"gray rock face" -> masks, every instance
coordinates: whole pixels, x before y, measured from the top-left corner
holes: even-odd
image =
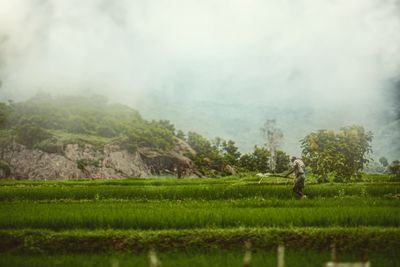
[[[82,147],[77,144],[69,144],[64,147],[63,154],[48,153],[37,149],[27,149],[24,145],[14,144],[3,150],[0,156],[3,163],[7,164],[10,170],[8,178],[27,179],[66,179],[89,178],[112,178],[135,177],[147,177],[156,174],[161,174],[192,175],[196,173],[194,164],[186,155],[195,153],[183,140],[177,140],[175,149],[167,153],[162,153],[143,148],[134,153],[131,153],[116,144],[108,144],[101,148],[96,148],[88,144]],[[0,172],[0,175],[4,177],[4,172]]]
[[[38,150],[30,150],[21,145],[13,144],[3,155],[3,161],[7,163],[10,168],[10,177],[15,178],[42,179],[74,178],[80,178],[84,176],[81,170],[77,169],[77,164],[61,155],[48,153]]]

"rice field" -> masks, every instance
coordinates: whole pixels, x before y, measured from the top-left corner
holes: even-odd
[[[292,199],[291,184],[286,181],[283,183],[264,183],[258,184],[257,181],[235,180],[230,179],[219,181],[216,179],[189,179],[183,183],[182,181],[178,180],[176,186],[173,179],[161,181],[143,181],[134,179],[126,181],[124,180],[88,183],[86,180],[79,182],[51,182],[47,183],[41,182],[21,182],[9,181],[0,183],[0,201],[29,200],[55,200],[72,199],[76,200],[103,199],[148,200],[176,200],[189,199],[212,200],[224,200],[249,198],[288,199]],[[389,197],[395,195],[400,194],[400,183],[396,182],[390,183],[367,183],[310,185],[306,187],[306,192],[309,198],[329,198],[349,196],[374,197]]]
[[[182,200],[174,201],[144,201],[140,202],[122,201],[73,201],[51,202],[28,202],[30,201],[2,203],[0,207],[0,213],[8,215],[0,217],[0,229],[39,228],[57,230],[81,228],[86,229],[101,229],[105,228],[146,230],[151,229],[176,229],[250,227],[328,227],[335,226],[350,227],[367,226],[400,227],[400,201],[380,200],[375,198],[367,199],[353,199],[342,199],[306,201],[301,202],[292,200],[284,201],[273,201],[258,199],[252,199],[221,201]]]
[[[246,240],[251,242],[253,251],[252,266],[274,266],[276,245],[283,244],[287,247],[287,266],[321,266],[329,257],[330,244],[337,243],[339,255],[346,259],[358,258],[363,250],[368,249],[373,266],[400,266],[396,251],[400,251],[400,183],[383,176],[374,176],[361,183],[341,184],[313,184],[310,180],[306,185],[307,199],[297,200],[292,195],[290,181],[278,178],[269,178],[258,184],[258,177],[249,176],[212,179],[178,179],[169,177],[146,179],[49,181],[4,180],[0,182],[0,266],[111,266],[117,262],[119,266],[148,266],[147,252],[151,248],[156,249],[164,266],[241,266],[244,252],[243,247]]]

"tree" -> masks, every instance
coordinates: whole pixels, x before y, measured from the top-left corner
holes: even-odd
[[[260,129],[261,131],[267,147],[271,155],[269,159],[269,163],[271,171],[275,172],[276,170],[277,155],[277,151],[283,139],[283,134],[281,130],[277,128],[276,127],[276,121],[275,119],[271,120],[268,119],[264,124],[264,126]]]
[[[318,176],[320,182],[327,182],[329,173],[334,172],[334,163],[336,160],[336,139],[334,131],[321,130],[315,133],[311,133],[301,140],[302,152],[302,157],[305,162],[305,164],[309,166],[314,174]]]
[[[187,143],[200,155],[204,156],[208,156],[213,153],[215,153],[214,149],[211,143],[211,142],[201,135],[194,132],[189,132],[187,138]]]
[[[222,144],[222,150],[224,161],[228,164],[232,166],[237,165],[237,163],[241,155],[242,154],[238,151],[238,147],[236,147],[235,142],[231,140],[227,141],[223,141]]]
[[[172,133],[175,133],[175,128],[173,124],[168,120],[158,120],[160,121],[155,122],[157,121],[152,121],[152,123],[157,124],[163,128],[164,128]]]
[[[186,137],[183,131],[182,130],[178,130],[176,136],[178,138],[184,140],[186,140]]]
[[[278,173],[281,173],[288,170],[289,168],[290,156],[284,152],[280,150],[277,150],[276,153],[276,167],[275,171]]]
[[[383,157],[381,157],[380,156],[379,161],[383,167],[387,167],[389,164],[387,158]]]
[[[35,145],[42,141],[51,137],[51,135],[44,129],[35,125],[30,124],[26,124],[26,125],[19,126],[16,130],[16,142],[24,145],[29,148],[33,148],[34,146]]]
[[[270,153],[266,148],[262,147],[255,146],[253,152],[251,153],[245,154],[240,157],[239,162],[239,166],[244,169],[250,171],[254,171],[261,172],[265,173],[270,171],[269,160],[271,155]]]
[[[396,176],[400,176],[400,160],[395,160],[389,165],[388,170],[389,168],[389,173]]]
[[[332,173],[335,177],[335,181],[348,181],[353,178],[358,180],[361,176],[361,172],[365,164],[369,161],[367,157],[370,152],[372,152],[370,143],[373,137],[372,132],[366,132],[362,126],[342,127],[338,132],[323,130],[308,135],[301,141],[302,149],[302,156],[306,164],[311,167],[313,173],[319,176],[321,181],[327,181],[328,175]]]
[[[194,132],[189,132],[187,138],[187,142],[196,152],[196,156],[192,158],[199,170],[204,173],[207,173],[211,170],[222,170],[223,166],[223,159],[217,147],[204,137]]]
[[[339,131],[338,136],[338,145],[339,149],[338,151],[339,155],[342,155],[343,161],[338,163],[335,170],[335,174],[336,180],[341,181],[348,181],[351,177],[359,179],[361,178],[361,172],[365,164],[369,162],[368,154],[372,152],[370,143],[372,140],[373,136],[372,132],[366,132],[364,128],[360,126],[352,126],[350,127],[344,127]]]

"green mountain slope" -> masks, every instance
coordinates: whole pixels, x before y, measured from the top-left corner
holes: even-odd
[[[113,142],[117,142],[132,151],[140,147],[148,147],[162,151],[167,151],[173,148],[175,131],[174,126],[167,121],[145,121],[136,110],[126,106],[117,104],[108,104],[106,99],[100,96],[86,97],[69,96],[65,97],[52,97],[48,95],[40,94],[24,102],[16,103],[2,103],[0,111],[1,115],[0,120],[3,139],[14,137],[17,142],[25,145],[30,148],[43,148],[52,144],[81,143],[86,143],[97,145]]]

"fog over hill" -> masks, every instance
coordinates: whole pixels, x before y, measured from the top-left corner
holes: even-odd
[[[210,138],[217,136],[235,140],[243,151],[249,151],[254,144],[262,144],[260,128],[266,119],[276,119],[285,136],[284,149],[293,155],[300,152],[299,140],[311,131],[324,128],[337,129],[342,126],[354,124],[362,125],[375,133],[373,148],[377,156],[386,156],[390,159],[400,158],[400,92],[400,4],[399,0],[324,0],[320,1],[254,0],[160,0],[156,1],[66,0],[0,0],[0,100],[23,100],[41,91],[57,94],[105,94],[111,101],[124,103],[140,111],[144,118],[168,119],[180,129],[196,131]]]

